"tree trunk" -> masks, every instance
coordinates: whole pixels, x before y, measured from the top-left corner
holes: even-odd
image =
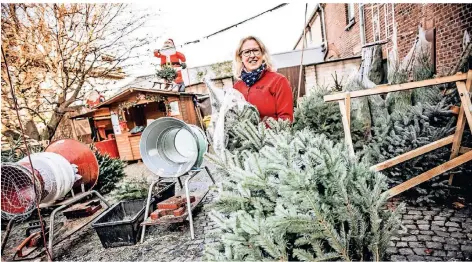
[[[56,112],[54,112],[51,117],[45,130],[42,131],[41,138],[43,140],[47,140],[51,141],[54,136],[57,129],[63,117],[63,114]]]

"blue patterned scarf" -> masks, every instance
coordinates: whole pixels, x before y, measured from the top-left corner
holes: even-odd
[[[243,69],[241,73],[241,79],[245,82],[248,87],[250,87],[256,83],[261,77],[265,71],[266,67],[266,65],[264,62],[260,67],[255,70],[251,72],[247,72]]]

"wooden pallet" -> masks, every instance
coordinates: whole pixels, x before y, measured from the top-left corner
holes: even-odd
[[[192,212],[202,201],[205,197],[209,191],[209,187],[211,183],[198,182],[194,182],[190,184],[190,194],[195,197],[195,201],[191,205]],[[180,216],[175,216],[171,215],[162,217],[158,219],[154,220],[149,217],[144,220],[140,225],[156,225],[161,224],[180,223],[186,220],[188,216],[187,204],[185,204],[186,212]],[[180,192],[176,193],[176,196],[181,196],[186,200],[184,188]]]

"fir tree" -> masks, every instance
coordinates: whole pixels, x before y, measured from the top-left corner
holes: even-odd
[[[366,165],[348,157],[347,152],[342,144],[335,144],[323,135],[317,135],[308,129],[293,131],[284,121],[270,121],[271,128],[266,130],[264,122],[256,126],[248,124],[239,130],[239,135],[244,135],[245,149],[232,152],[227,151],[220,157],[209,155],[208,159],[216,164],[217,170],[224,178],[219,188],[220,192],[218,199],[212,206],[211,216],[221,228],[221,244],[206,249],[206,258],[210,260],[320,260],[381,260],[390,238],[398,228],[400,223],[398,213],[402,207],[393,212],[385,208],[386,195],[382,194],[386,189],[386,179],[383,175],[370,171]]]
[[[124,170],[125,164],[122,160],[110,158],[107,154],[100,154],[96,149],[94,152],[98,162],[99,168],[99,175],[97,183],[95,189],[102,194],[106,194],[112,191],[116,186],[119,181],[123,178],[125,174]]]

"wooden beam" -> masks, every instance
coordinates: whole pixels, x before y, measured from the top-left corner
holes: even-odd
[[[471,111],[472,111],[471,97],[469,91],[469,89],[468,91],[464,82],[459,82],[458,81],[457,86],[459,93],[460,98],[462,103],[461,108],[462,108],[467,120],[470,129],[472,133],[472,115]]]
[[[342,117],[342,121],[345,135],[345,140],[346,146],[348,147],[350,155],[353,156],[354,156],[354,149],[353,147],[351,135],[349,122],[348,117],[346,102],[346,100],[337,101],[339,102],[339,104]]]
[[[411,179],[403,183],[392,188],[385,192],[389,195],[388,198],[390,198],[403,192],[413,187],[441,174],[454,168],[464,163],[472,160],[472,151],[470,151],[449,161],[441,165]]]
[[[347,92],[345,98],[346,114],[346,116],[348,121],[349,129],[351,125],[351,109],[350,94],[351,93]]]
[[[459,111],[458,118],[456,126],[455,135],[451,152],[450,159],[456,158],[459,153],[462,137],[465,126],[465,121],[464,121],[466,108],[462,105],[461,104]],[[472,70],[469,70],[467,75],[467,79],[465,85],[466,90],[469,91],[472,89]],[[452,185],[454,174],[451,174],[448,181],[448,185]],[[463,82],[457,82],[456,85],[457,89],[460,94],[459,86],[463,84]]]
[[[407,83],[402,84],[385,86],[362,90],[354,91],[350,92],[351,98],[360,97],[379,94],[383,94],[391,92],[401,91],[423,87],[452,82],[462,81],[467,79],[467,74],[462,73],[451,76],[437,78]],[[333,94],[324,96],[324,102],[343,100],[345,97],[345,93],[337,93]]]
[[[418,148],[388,160],[373,166],[369,168],[374,171],[380,171],[396,165],[405,161],[409,160],[418,156],[429,152],[441,147],[449,144],[453,142],[454,135],[449,135],[451,136],[446,137],[434,142],[424,146]]]

